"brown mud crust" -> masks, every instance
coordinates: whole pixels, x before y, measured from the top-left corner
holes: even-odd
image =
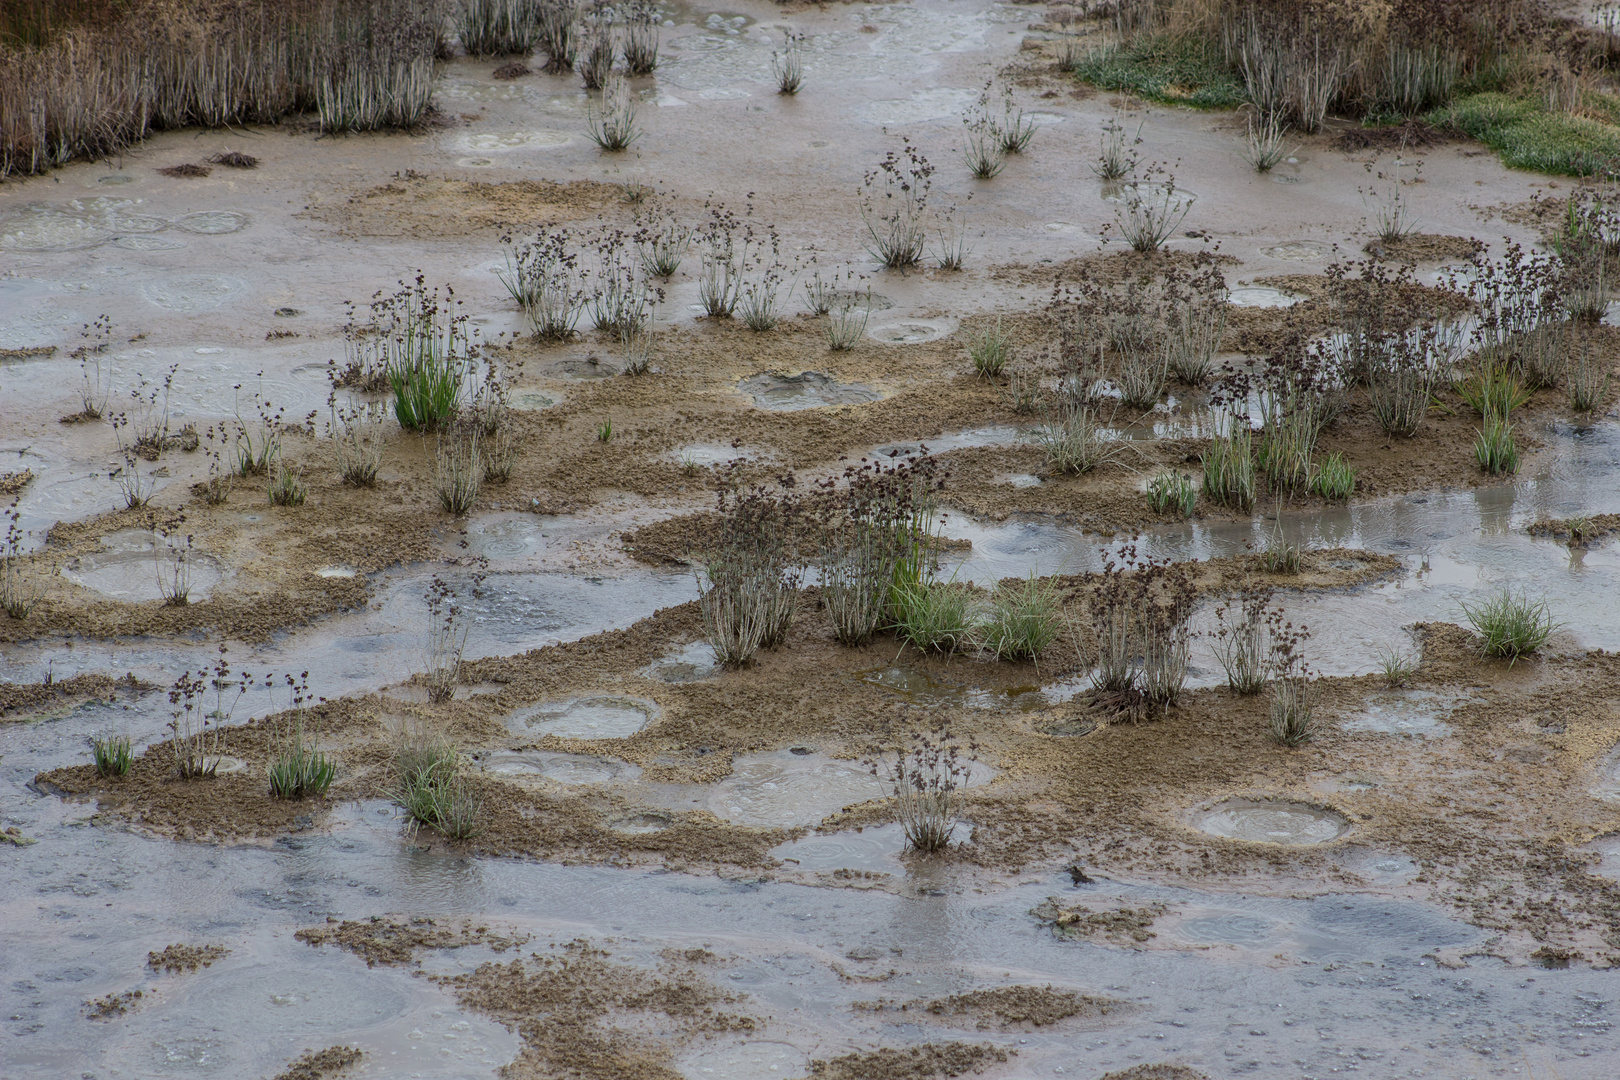
[[[462,681],[494,689],[441,705],[411,705],[411,713],[470,755],[502,748],[584,753],[634,762],[650,784],[711,784],[728,776],[737,755],[808,745],[831,757],[855,761],[941,723],[977,741],[979,758],[998,771],[993,783],[970,791],[966,812],[975,824],[973,841],[946,849],[943,858],[992,873],[1081,862],[1093,870],[1208,886],[1313,891],[1367,886],[1345,853],[1365,849],[1404,853],[1422,868],[1408,892],[1443,902],[1469,921],[1513,936],[1501,949],[1521,960],[1535,946],[1577,949],[1596,966],[1620,962],[1620,886],[1591,872],[1596,859],[1580,846],[1620,828],[1620,805],[1588,790],[1620,737],[1620,655],[1550,651],[1512,665],[1482,658],[1475,637],[1450,623],[1417,626],[1424,652],[1412,688],[1457,698],[1443,738],[1407,739],[1344,729],[1343,721],[1391,693],[1378,677],[1322,678],[1313,684],[1318,731],[1302,748],[1280,748],[1269,737],[1267,697],[1241,697],[1222,687],[1190,690],[1164,719],[1123,723],[1077,699],[1027,712],[1009,706],[1016,694],[1081,672],[1075,631],[1067,629],[1041,666],[917,654],[883,634],[863,649],[838,646],[826,615],[809,592],[786,642],[742,669],[687,683],[661,684],[642,671],[671,648],[702,638],[696,602],[664,610],[625,630],[463,666]],[[729,825],[700,810],[666,812],[639,802],[635,786],[609,792],[527,785],[471,772],[486,801],[480,836],[454,844],[423,828],[417,841],[482,854],[774,876],[769,849],[796,831]],[[261,774],[181,782],[161,745],[147,752],[123,780],[100,780],[88,764],[40,776],[63,792],[100,798],[103,814],[167,835],[228,837],[272,834],[318,823],[321,803],[272,800]],[[1208,835],[1193,826],[1200,807],[1231,797],[1279,799],[1329,808],[1353,825],[1343,839],[1307,848],[1251,843]],[[625,739],[585,740],[512,734],[504,717],[524,705],[596,692],[647,697],[662,709],[656,723]],[[333,799],[386,789],[394,737],[378,720],[379,698],[327,704],[321,721],[342,769]],[[267,759],[275,728],[263,721],[229,728],[227,751],[257,766]],[[827,816],[822,831],[892,822],[892,801],[880,798]],[[1060,579],[1064,608],[1076,624],[1089,623],[1087,578]],[[625,836],[611,827],[620,813],[665,813],[669,828]],[[895,667],[931,688],[920,696],[888,690],[870,680]],[[1007,694],[1008,707],[973,708],[969,695]],[[1220,578],[1241,581],[1239,559]]]
[[[1373,239],[1364,246],[1365,253],[1380,261],[1418,265],[1467,260],[1484,250],[1484,244],[1474,238],[1439,234],[1413,233],[1394,240]]]
[[[34,473],[29,468],[24,470],[0,473],[0,497],[18,495],[34,478]]]
[[[819,1080],[931,1080],[977,1074],[994,1065],[1006,1062],[1013,1053],[988,1044],[944,1043],[928,1043],[902,1049],[885,1048],[848,1054],[828,1060],[816,1059],[811,1062],[811,1076]]]
[[[1134,1066],[1123,1070],[1113,1071],[1100,1077],[1099,1080],[1210,1080],[1207,1074],[1186,1066],[1170,1063],[1154,1063]]]
[[[969,992],[933,999],[921,999],[898,1003],[885,1000],[867,1003],[857,1002],[851,1007],[874,1012],[895,1012],[911,1014],[908,1018],[915,1021],[917,1012],[947,1022],[966,1023],[980,1030],[1023,1030],[1054,1025],[1073,1017],[1093,1018],[1105,1016],[1123,1004],[1119,1000],[1045,986],[1015,985]]]
[[[162,175],[171,178],[183,179],[194,178],[205,178],[209,176],[212,170],[207,166],[194,163],[185,163],[178,165],[160,168],[156,170]]]
[[[113,993],[85,1003],[86,1017],[91,1020],[105,1021],[120,1017],[137,1008],[143,1003],[144,992],[138,989],[117,993]]]
[[[57,351],[57,346],[53,345],[47,346],[34,346],[19,348],[0,348],[0,362],[17,361],[53,357]]]
[[[1367,150],[1413,150],[1426,148],[1458,140],[1462,137],[1433,126],[1419,119],[1411,119],[1399,124],[1374,127],[1355,126],[1340,130],[1333,138],[1333,146],[1340,151],[1352,153]]]
[[[430,918],[414,918],[406,922],[376,916],[366,921],[340,921],[329,917],[326,925],[301,929],[294,934],[297,939],[316,947],[332,944],[358,955],[366,961],[368,967],[404,965],[419,962],[419,954],[429,951],[482,945],[498,953],[525,944],[529,938],[521,935],[508,936],[492,932],[487,926],[467,924],[442,924]]]
[[[353,775],[342,772],[326,798],[278,799],[271,796],[264,769],[278,744],[287,737],[289,719],[280,714],[245,724],[225,725],[222,754],[246,763],[240,771],[220,773],[210,778],[182,779],[177,776],[173,744],[169,740],[153,744],[135,759],[124,777],[98,777],[93,764],[71,765],[36,776],[35,783],[66,796],[97,799],[101,813],[157,836],[224,841],[271,837],[314,827],[336,800],[370,793]],[[307,711],[303,723],[318,738],[348,739],[376,733],[377,701],[346,699],[321,704]]]
[[[308,1051],[290,1064],[273,1080],[328,1080],[361,1061],[364,1055],[362,1050],[355,1047],[335,1046],[319,1051]]]
[[[1581,519],[1541,519],[1529,526],[1528,531],[1533,536],[1553,538],[1563,541],[1572,547],[1594,548],[1602,545],[1620,531],[1620,514],[1600,514]]]
[[[1057,897],[1052,897],[1031,911],[1031,915],[1052,926],[1053,933],[1060,938],[1088,939],[1099,936],[1117,945],[1139,947],[1157,936],[1150,928],[1156,920],[1168,912],[1166,905],[1156,903],[1144,908],[1093,909],[1082,904],[1065,905]]]
[[[1294,335],[1308,339],[1340,328],[1330,296],[1331,278],[1320,274],[1280,274],[1255,277],[1252,283],[1300,297],[1292,306],[1276,308],[1229,308],[1226,331],[1221,348],[1258,357],[1270,355]],[[1441,286],[1410,282],[1384,288],[1379,303],[1407,312],[1413,321],[1454,317],[1466,312],[1473,306],[1464,294]],[[1343,283],[1351,296],[1366,287],[1351,277]]]
[[[267,506],[259,483],[245,481],[224,504],[211,507],[199,499],[185,506],[182,519],[175,509],[152,506],[116,511],[87,521],[58,523],[50,531],[46,547],[25,559],[26,570],[47,586],[44,597],[26,619],[0,619],[0,642],[64,635],[92,638],[208,634],[248,641],[264,641],[278,630],[309,623],[320,616],[361,606],[371,594],[366,574],[397,564],[443,556],[428,529],[449,520],[427,509],[432,490],[412,491],[398,481],[381,481],[376,488],[361,493],[340,483],[323,443],[313,447],[304,475],[310,496],[303,507]],[[103,537],[125,531],[169,530],[192,537],[192,554],[214,559],[228,572],[207,597],[176,606],[157,599],[134,603],[107,598],[68,579],[61,571],[104,550]],[[392,449],[407,462],[424,454],[418,440],[404,439]],[[322,577],[316,571],[333,564],[350,568],[355,577]],[[155,576],[155,560],[143,572]]]
[[[1118,251],[1081,256],[1060,262],[1037,264],[1003,264],[992,266],[989,273],[991,280],[1008,282],[1019,285],[1038,285],[1050,288],[1085,277],[1102,285],[1115,286],[1154,275],[1161,275],[1170,269],[1191,270],[1198,265],[1199,253],[1161,248],[1155,252]],[[1228,267],[1239,265],[1239,259],[1214,253],[1214,257],[1220,265]]]
[[[531,69],[525,64],[520,61],[511,61],[495,68],[492,72],[492,78],[499,80],[510,80],[520,78],[532,74]]]
[[[165,947],[161,952],[148,952],[147,965],[155,971],[171,973],[186,973],[210,966],[215,961],[229,954],[230,950],[222,945],[190,945],[179,943]]]
[[[410,173],[352,195],[346,201],[312,205],[303,213],[340,229],[345,235],[371,237],[457,237],[512,227],[525,229],[535,221],[561,222],[578,219],[600,210],[623,196],[623,186],[586,180],[558,183],[539,179],[498,183],[431,177]]]
[[[470,973],[436,979],[456,992],[461,1005],[497,1019],[515,1031],[524,1041],[517,1059],[501,1071],[510,1080],[680,1080],[670,1062],[675,1052],[697,1038],[756,1031],[763,1021],[734,1010],[745,997],[718,989],[672,962],[653,972],[613,961],[610,953],[581,939],[507,964],[485,963]]]
[[[0,721],[31,720],[41,713],[52,713],[65,708],[73,708],[91,700],[113,700],[119,690],[135,693],[156,688],[142,683],[130,676],[117,680],[102,674],[81,674],[65,679],[26,683],[0,682]]]

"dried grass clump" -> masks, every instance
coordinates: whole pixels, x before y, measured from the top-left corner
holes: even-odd
[[[185,163],[179,165],[161,168],[157,170],[161,175],[173,178],[207,178],[211,173],[211,169],[206,166],[192,163]]]
[[[268,122],[300,111],[317,111],[323,131],[415,126],[426,116],[444,0],[284,0],[274,5],[245,0],[200,0],[180,6],[161,0],[131,0],[124,4],[88,5],[75,0],[38,0],[0,7],[0,175],[39,173],[76,158],[95,158],[119,151],[155,130]]]
[[[228,151],[214,155],[208,159],[210,163],[222,165],[230,168],[245,169],[253,169],[258,167],[259,159],[251,155],[238,151]]]

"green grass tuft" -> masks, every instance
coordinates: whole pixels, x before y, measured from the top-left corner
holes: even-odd
[[[1482,639],[1482,648],[1487,656],[1515,661],[1520,657],[1534,652],[1547,642],[1560,625],[1552,616],[1545,600],[1534,602],[1505,588],[1489,599],[1476,604],[1462,603],[1462,609],[1471,626]]]
[[[1144,99],[1205,109],[1234,109],[1249,100],[1242,78],[1221,65],[1214,49],[1190,38],[1158,36],[1115,48],[1100,49],[1078,58],[1073,70],[1077,78],[1105,90],[1129,92]]]
[[[1601,173],[1620,153],[1620,127],[1584,116],[1550,112],[1539,101],[1495,92],[1474,94],[1455,99],[1449,106],[1434,110],[1424,118],[1431,124],[1463,132],[1497,151],[1506,166],[1563,175],[1586,176]]]
[[[1032,573],[1029,578],[1015,585],[998,584],[990,599],[989,608],[980,636],[982,646],[998,659],[1023,661],[1036,659],[1055,641],[1059,628],[1058,601],[1056,591],[1050,583],[1037,580]]]

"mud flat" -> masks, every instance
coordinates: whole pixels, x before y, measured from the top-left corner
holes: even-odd
[[[1572,366],[1512,406],[1517,469],[1492,474],[1475,456],[1488,420],[1469,403],[1472,345],[1426,390],[1413,435],[1387,434],[1366,378],[1314,388],[1333,406],[1295,487],[1262,460],[1250,500],[1216,498],[1212,461],[1243,424],[1263,446],[1270,369],[1340,347],[1374,309],[1402,336],[1437,323],[1480,334],[1471,259],[1549,246],[1571,182],[1512,169],[1462,137],[1388,148],[1335,119],[1265,175],[1245,164],[1237,113],[1146,102],[1079,82],[1055,63],[1068,23],[1056,8],[923,0],[891,5],[659,7],[660,65],[630,83],[640,134],[628,153],[603,153],[586,133],[600,99],[573,73],[494,76],[503,59],[456,56],[434,67],[434,120],[410,131],[323,136],[298,123],[158,132],[116,157],[0,185],[0,490],[16,524],[0,569],[21,614],[0,614],[0,905],[9,945],[0,1009],[9,1075],[819,1078],[1317,1077],[1345,1069],[1453,1076],[1614,1076],[1612,967],[1620,963],[1620,630],[1614,521],[1620,513],[1620,330],[1595,317],[1558,322],[1560,348],[1608,380],[1589,409],[1571,406]],[[831,537],[887,512],[858,493],[927,454],[904,563],[974,624],[927,640],[899,614],[909,580],[892,564],[871,638],[846,644]],[[385,373],[362,362],[403,307],[370,308],[422,274],[465,343],[461,417],[406,429]],[[1171,377],[1137,405],[1125,366],[1133,303],[1205,286],[1217,272],[1210,379]],[[711,587],[764,547],[791,570],[791,614],[744,663],[729,664]],[[548,338],[502,283],[536,234],[571,251],[576,324]],[[883,161],[913,169],[907,146],[927,159],[926,258],[902,271],[880,265]],[[1110,598],[1140,602],[1126,634],[1168,618],[1185,669],[1168,704],[1149,695],[1147,648],[1126,649],[1131,685],[1110,684],[1102,662]],[[966,117],[1001,115],[1004,87],[1035,133],[992,180],[974,180],[963,159]],[[1506,588],[1550,618],[1545,638],[1516,658],[1487,656],[1470,612]],[[1251,600],[1276,644],[1254,694],[1233,688],[1230,627]],[[1380,241],[1363,190],[1398,155],[1418,233]],[[1142,165],[1175,161],[1178,180],[1095,181],[1087,168],[1122,124]],[[991,616],[1023,588],[1050,622],[1032,660]],[[1150,255],[1118,239],[1142,199],[1186,215]],[[911,843],[907,811],[949,773],[942,849]],[[649,288],[651,342],[612,326],[613,281]],[[273,796],[293,752],[333,763],[319,794]],[[184,177],[158,171],[246,146],[258,166]],[[453,514],[445,484],[473,435],[477,496]],[[1300,732],[1273,723],[1280,685],[1302,687],[1312,718]],[[741,258],[734,316],[711,315],[724,250]],[[670,275],[649,277],[641,258],[666,226],[683,255]],[[796,39],[806,85],[782,96],[771,65]],[[1061,446],[1079,414],[1095,425],[1084,469]],[[91,755],[125,740],[129,767],[98,770]],[[1354,473],[1346,498],[1318,480],[1337,466]],[[1190,512],[1151,493],[1189,484]],[[776,280],[774,323],[750,305]],[[928,759],[920,789],[893,770]]]

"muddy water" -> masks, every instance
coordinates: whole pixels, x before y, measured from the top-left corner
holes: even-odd
[[[1327,674],[1363,674],[1377,669],[1379,649],[1403,642],[1403,628],[1419,621],[1462,621],[1462,602],[1504,587],[1547,600],[1572,642],[1584,648],[1620,649],[1620,625],[1609,614],[1610,599],[1620,591],[1620,555],[1612,547],[1580,552],[1526,533],[1537,518],[1613,512],[1620,508],[1620,425],[1609,420],[1582,431],[1561,426],[1539,433],[1548,446],[1527,464],[1518,483],[1463,492],[1440,492],[1372,501],[1324,511],[1283,511],[1281,518],[1214,527],[1199,523],[1154,530],[1140,537],[1139,550],[1148,555],[1179,560],[1239,555],[1264,545],[1279,524],[1291,541],[1310,547],[1355,547],[1401,558],[1406,570],[1387,582],[1344,592],[1281,597],[1292,620],[1309,626],[1313,636],[1306,648],[1311,663]],[[1109,542],[1092,533],[1035,519],[989,525],[952,515],[945,532],[972,542],[972,551],[953,568],[960,577],[987,585],[1005,577],[1095,571],[1122,541]],[[1194,648],[1194,665],[1211,681],[1220,672],[1211,653]],[[1213,626],[1208,610],[1195,619],[1195,630]]]
[[[90,808],[34,794],[21,785],[38,770],[76,758],[88,722],[73,718],[1,731],[4,817],[39,842],[10,853],[0,899],[7,929],[4,1011],[8,1077],[236,1075],[266,1074],[310,1045],[344,1042],[368,1051],[362,1075],[490,1076],[516,1053],[512,1035],[461,1010],[429,982],[292,940],[293,929],[328,918],[401,912],[429,916],[463,915],[536,935],[530,948],[583,935],[609,939],[618,958],[652,966],[663,948],[704,946],[721,956],[709,974],[774,1019],[757,1044],[702,1045],[682,1063],[685,1076],[761,1077],[749,1063],[832,1055],[875,1039],[904,1042],[950,1033],[848,1010],[853,1000],[922,998],[991,985],[1034,982],[1118,997],[1132,1006],[1107,1017],[1019,1036],[974,1032],[1019,1052],[1009,1077],[1091,1076],[1145,1059],[1216,1061],[1261,1078],[1325,1075],[1346,1065],[1451,1076],[1511,1076],[1524,1062],[1553,1063],[1565,1078],[1597,1078],[1613,1067],[1607,974],[1510,969],[1489,958],[1487,935],[1414,902],[1364,895],[1265,900],[1107,881],[1074,889],[1065,875],[1033,874],[985,888],[965,887],[950,870],[893,856],[892,826],[836,853],[811,838],[777,851],[808,871],[855,866],[894,876],[898,894],[445,856],[414,850],[401,840],[396,810],[371,802],[342,807],[330,834],[293,835],[266,847],[219,848],[143,839],[91,821]],[[1146,949],[1057,939],[1027,912],[1054,894],[1065,904],[1166,908]],[[157,977],[143,968],[145,953],[176,941],[224,943],[232,954],[197,975]],[[81,1001],[138,987],[147,995],[141,1008],[111,1024],[83,1020]],[[460,971],[488,953],[428,956],[428,970]],[[1436,966],[1435,952],[1471,958],[1465,971]]]
[[[392,807],[370,802],[341,808],[330,832],[299,833],[264,847],[226,848],[143,839],[25,786],[38,771],[84,760],[86,737],[116,725],[142,746],[162,736],[164,704],[154,696],[0,728],[0,819],[37,843],[0,849],[2,1073],[14,1076],[267,1076],[308,1047],[347,1042],[367,1050],[362,1075],[491,1076],[517,1053],[515,1037],[417,978],[293,941],[292,931],[330,916],[463,915],[535,933],[537,946],[587,935],[650,967],[664,947],[706,945],[723,957],[714,977],[776,1019],[754,1041],[697,1047],[677,1064],[687,1077],[803,1076],[807,1058],[942,1037],[942,1029],[848,1009],[856,999],[924,997],[1019,982],[1122,997],[1131,1009],[1027,1036],[972,1032],[1018,1051],[1005,1077],[1089,1077],[1141,1061],[1183,1059],[1215,1073],[1292,1079],[1355,1070],[1370,1075],[1611,1077],[1616,1069],[1609,976],[1591,971],[1531,972],[1491,959],[1488,935],[1395,894],[1417,871],[1401,854],[1356,849],[1354,834],[1320,839],[1375,891],[1307,902],[1108,881],[1080,889],[1047,872],[990,881],[901,854],[897,827],[803,837],[775,849],[788,875],[884,874],[891,891],[461,858],[412,849]],[[462,123],[421,137],[294,141],[280,131],[251,133],[259,172],[180,184],[152,169],[238,146],[238,133],[170,133],[115,164],[84,164],[0,190],[0,349],[72,348],[82,324],[107,311],[125,335],[108,362],[120,398],[176,367],[171,416],[202,425],[252,411],[253,392],[295,417],[323,411],[346,308],[419,268],[471,300],[486,338],[522,328],[493,278],[499,251],[490,238],[346,235],[318,215],[406,170],[499,182],[538,177],[656,184],[741,205],[750,191],[796,251],[869,273],[852,192],[903,129],[936,161],[936,204],[966,213],[974,252],[965,273],[886,279],[867,333],[895,345],[931,340],[970,313],[1040,303],[1046,291],[989,278],[996,262],[1051,263],[1095,251],[1115,205],[1074,170],[1094,155],[1109,97],[1043,99],[1034,151],[986,186],[954,166],[961,114],[991,71],[1014,57],[1036,11],[1019,5],[935,1],[787,13],[767,4],[672,8],[663,69],[642,95],[645,136],[622,162],[603,158],[582,136],[585,98],[571,78],[494,83],[484,62],[447,65],[438,104]],[[1615,426],[1542,433],[1551,447],[1513,487],[1389,500],[1282,521],[1297,539],[1400,554],[1410,573],[1381,586],[1287,602],[1315,630],[1309,656],[1326,673],[1370,670],[1375,647],[1418,618],[1455,619],[1460,598],[1481,584],[1511,583],[1547,595],[1580,644],[1615,646],[1620,636],[1605,604],[1620,576],[1612,550],[1571,554],[1522,532],[1534,516],[1620,510]],[[1362,164],[1335,154],[1300,155],[1280,185],[1247,172],[1223,117],[1153,110],[1140,152],[1199,180],[1186,227],[1220,235],[1245,277],[1320,270],[1364,217]],[[468,656],[502,655],[623,625],[696,594],[690,576],[619,568],[605,577],[560,571],[573,544],[600,542],[601,525],[491,514],[467,538],[493,571],[475,609]],[[57,424],[77,407],[77,368],[59,355],[0,367],[0,455],[36,473],[19,506],[26,530],[89,517],[117,505],[117,448],[106,426]],[[373,606],[232,654],[239,665],[304,671],[326,696],[393,685],[418,668],[424,586],[437,566],[379,575]],[[742,761],[733,784],[670,801],[764,824],[798,824],[882,792],[857,766],[804,750]],[[204,642],[48,643],[0,647],[0,677],[131,671],[161,685],[212,657]],[[1041,522],[988,527],[952,517],[952,532],[975,543],[960,572],[976,581],[1097,566],[1099,539]],[[1538,180],[1449,148],[1432,154],[1412,208],[1430,230],[1480,234],[1474,204],[1523,200]],[[1146,949],[1056,938],[1027,913],[1050,895],[1097,908],[1167,906]],[[607,758],[514,751],[491,756],[487,769],[543,784],[628,784],[635,770]],[[814,408],[878,397],[871,386],[788,374],[738,389],[766,408]],[[1210,808],[1256,843],[1319,836],[1311,808]],[[1185,558],[1237,553],[1265,527],[1193,527],[1148,536],[1151,552]],[[1015,702],[884,668],[872,680],[902,695],[1036,709],[1063,688],[1031,687]],[[1443,732],[1446,704],[1408,695],[1375,702],[1363,724],[1417,737]],[[233,953],[197,975],[158,978],[144,968],[145,953],[178,941],[224,943]],[[791,101],[774,95],[768,59],[784,28],[806,31],[807,91]],[[564,357],[518,405],[545,409],[608,364]],[[122,571],[105,557],[72,570],[110,595],[147,586],[139,550]],[[669,681],[713,676],[712,653],[687,645],[648,669]],[[83,1001],[140,987],[144,1006],[112,1024],[84,1020]],[[160,504],[197,478],[198,461],[171,454],[152,478]],[[692,318],[696,279],[673,282],[661,319]],[[665,813],[629,812],[612,827],[637,834],[668,826]],[[1239,281],[1237,304],[1287,304],[1286,294]],[[698,467],[727,460],[720,434],[687,452]],[[485,953],[429,957],[430,971],[465,970]],[[1523,229],[1492,220],[1482,238],[1530,239]],[[967,434],[962,446],[1008,442],[1015,432]]]

